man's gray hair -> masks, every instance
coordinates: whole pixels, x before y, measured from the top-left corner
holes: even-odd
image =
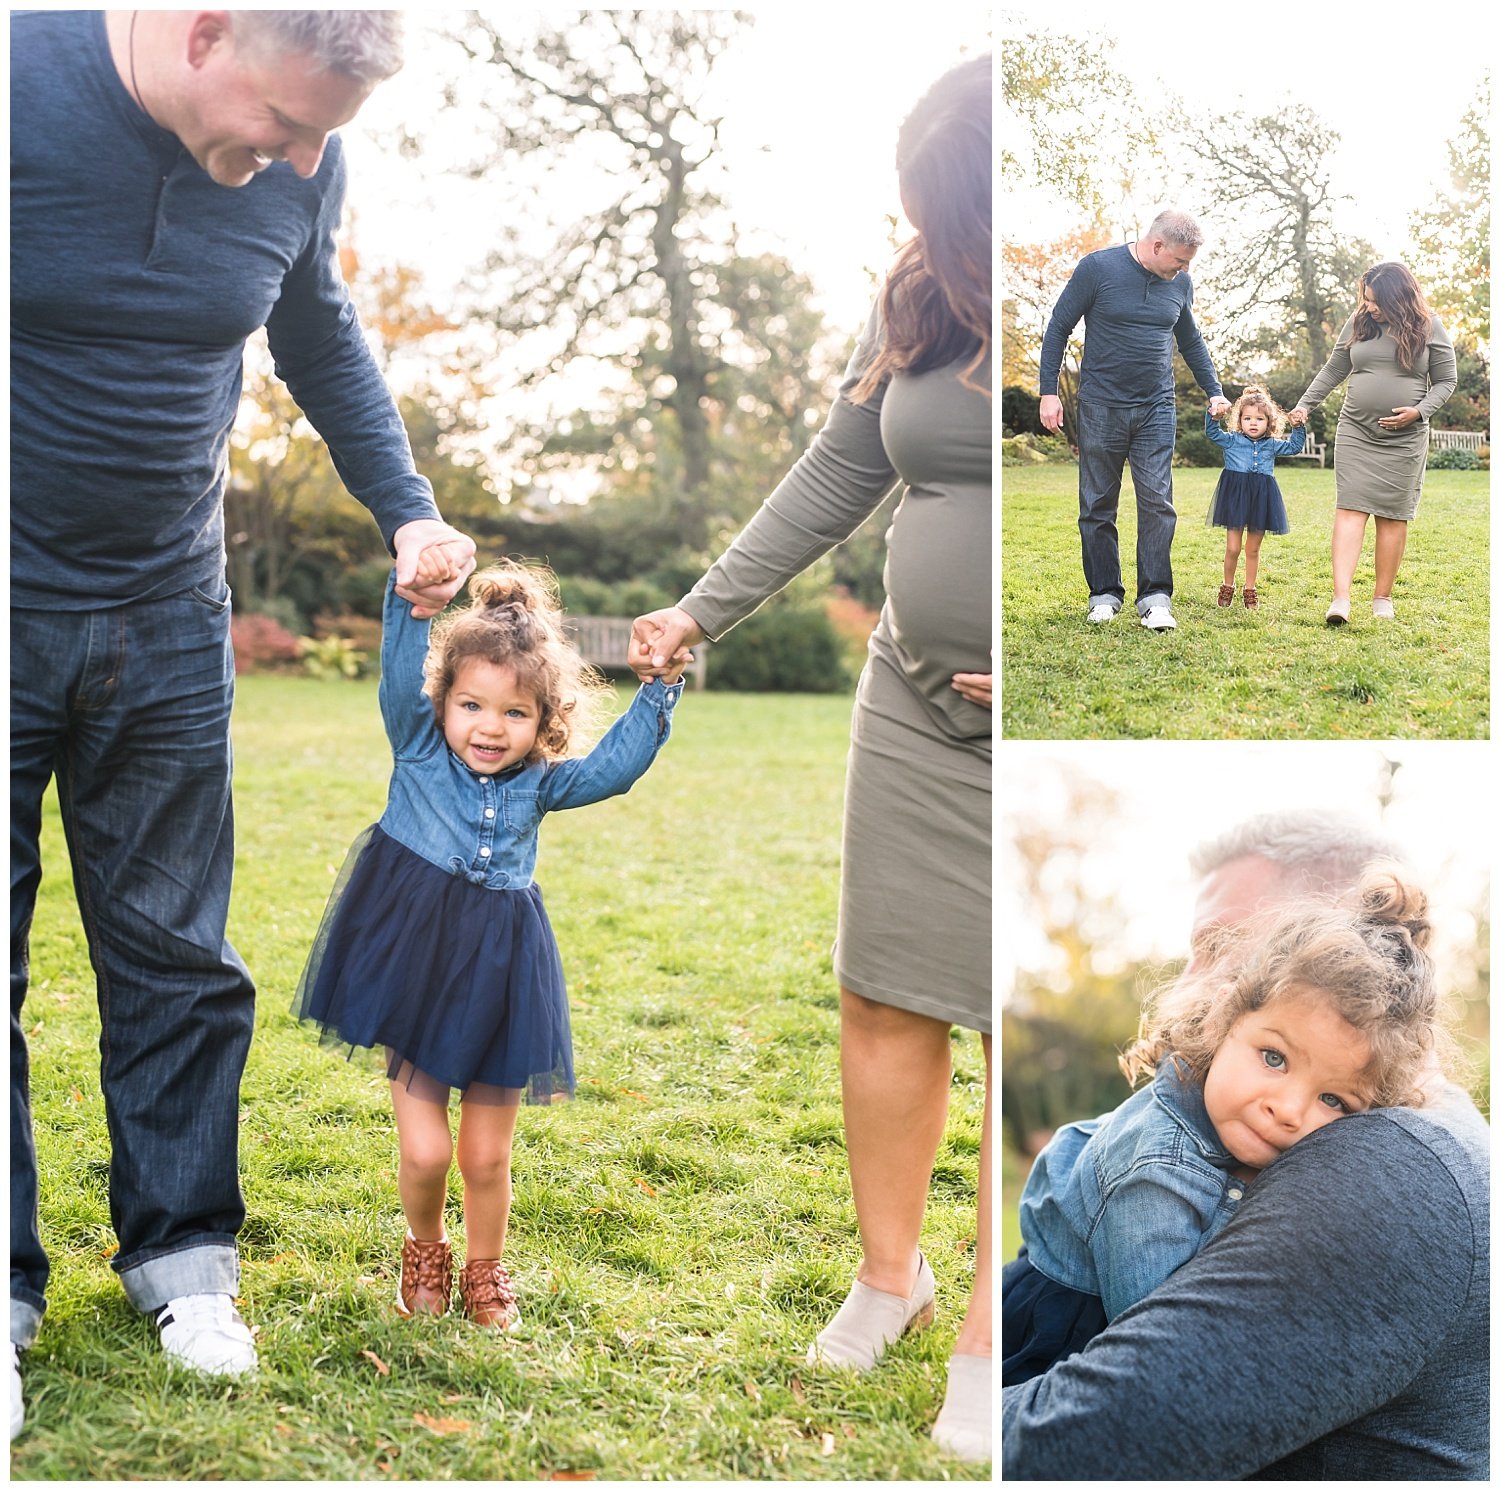
[[[1259,855],[1282,868],[1302,888],[1339,894],[1351,889],[1371,862],[1404,858],[1398,846],[1381,829],[1347,813],[1334,810],[1304,809],[1260,814],[1196,848],[1190,856],[1190,868],[1200,880],[1233,860]]]
[[[310,11],[264,10],[229,12],[234,35],[246,51],[279,56],[306,55],[319,70],[333,72],[367,83],[377,83],[397,73],[403,65],[403,12],[390,10],[324,10]]]
[[[1147,241],[1162,240],[1185,247],[1198,248],[1204,241],[1203,232],[1192,217],[1180,211],[1170,209],[1159,212],[1143,235]]]

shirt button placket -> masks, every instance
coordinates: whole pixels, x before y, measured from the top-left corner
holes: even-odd
[[[478,849],[475,865],[475,869],[488,870],[492,856],[494,832],[497,815],[496,810],[496,786],[492,778],[487,777],[482,780],[482,796],[483,810],[480,822]]]

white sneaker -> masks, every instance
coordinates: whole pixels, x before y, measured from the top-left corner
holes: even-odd
[[[1106,603],[1099,603],[1092,607],[1088,613],[1087,620],[1096,624],[1108,622],[1117,614],[1117,608],[1111,606]]]
[[[1177,624],[1171,610],[1165,606],[1151,606],[1141,618],[1141,624],[1146,628],[1155,631],[1161,631],[1175,629]]]
[[[235,1376],[256,1370],[257,1358],[251,1331],[235,1308],[228,1293],[203,1293],[183,1296],[170,1300],[157,1312],[156,1321],[165,1353],[174,1363],[211,1375]]]
[[[21,1375],[19,1365],[19,1350],[13,1342],[11,1346],[12,1363],[11,1374],[11,1396],[10,1439],[14,1440],[23,1428],[25,1415]]]

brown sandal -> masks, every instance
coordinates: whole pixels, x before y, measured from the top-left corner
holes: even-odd
[[[1242,596],[1244,606],[1249,609],[1254,609],[1258,607],[1258,597],[1257,588],[1248,586],[1243,589]]]
[[[1229,607],[1233,600],[1235,587],[1231,584],[1222,584],[1219,589],[1217,605],[1221,608]]]
[[[459,1292],[465,1315],[477,1325],[503,1330],[512,1330],[521,1323],[513,1282],[507,1271],[497,1259],[470,1259],[459,1272]]]
[[[443,1315],[449,1308],[452,1289],[452,1254],[450,1242],[445,1238],[439,1241],[419,1241],[408,1231],[403,1242],[396,1308],[403,1317],[421,1314]]]

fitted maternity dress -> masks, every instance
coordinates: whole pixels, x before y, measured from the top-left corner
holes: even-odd
[[[1398,364],[1395,339],[1384,332],[1361,343],[1352,341],[1353,316],[1342,329],[1331,357],[1298,402],[1308,410],[1317,406],[1346,378],[1348,385],[1337,426],[1334,464],[1337,507],[1409,522],[1415,515],[1421,491],[1432,414],[1450,397],[1456,386],[1456,357],[1450,340],[1438,317],[1432,317],[1427,343],[1411,371]],[[1384,430],[1377,422],[1398,407],[1418,408],[1423,417],[1399,431]]]
[[[900,479],[907,484],[887,535],[886,598],[855,696],[846,792],[836,973],[842,986],[869,999],[986,1032],[991,1031],[991,712],[964,699],[952,686],[953,673],[991,673],[992,432],[990,399],[959,381],[967,359],[928,372],[892,376],[862,405],[848,398],[877,347],[878,318],[872,314],[825,427],[729,549],[681,603],[711,638],[717,638],[858,527]],[[987,366],[973,380],[988,384]]]

